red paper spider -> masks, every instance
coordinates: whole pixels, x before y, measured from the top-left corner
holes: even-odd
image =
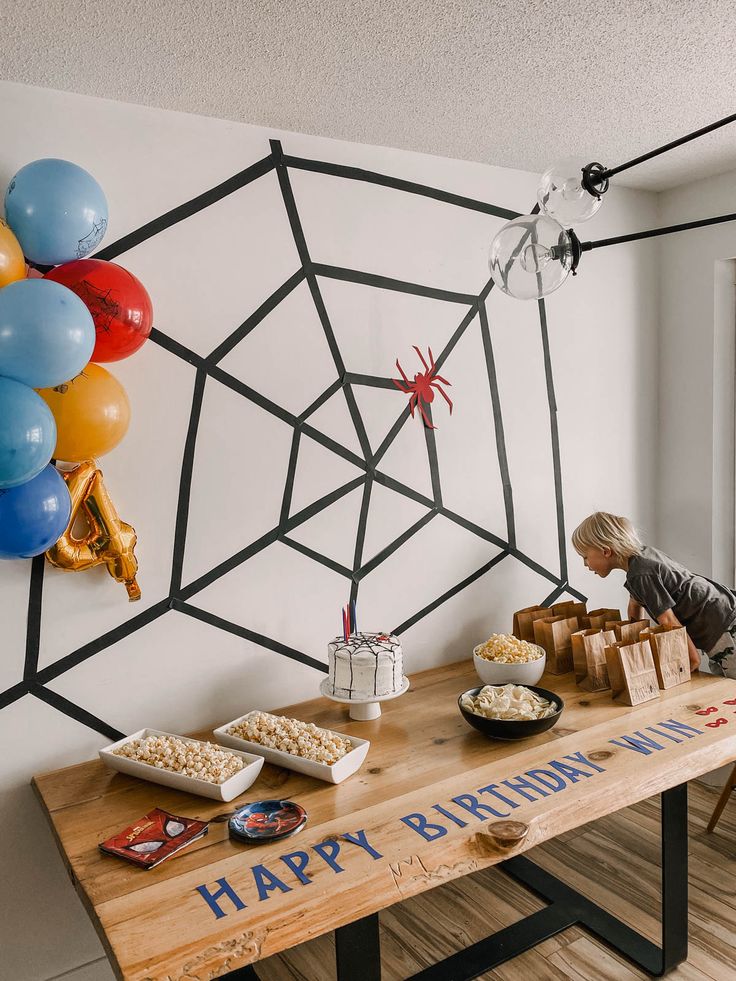
[[[419,348],[414,345],[414,349],[422,362],[426,372],[415,374],[413,382],[409,381],[397,357],[396,365],[407,388],[395,379],[391,379],[397,388],[406,394],[411,394],[410,405],[410,411],[413,418],[415,406],[418,406],[425,424],[429,428],[434,429],[425,411],[423,403],[430,404],[434,398],[434,387],[438,391],[449,405],[451,415],[453,404],[439,383],[449,386],[452,384],[437,374],[431,348],[428,348],[430,366],[426,361]]]

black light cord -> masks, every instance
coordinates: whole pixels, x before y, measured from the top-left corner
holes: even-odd
[[[580,251],[585,252],[598,248],[640,240],[692,229],[733,221],[736,221],[736,213],[724,215],[663,227],[611,238],[579,243]]]
[[[614,168],[604,168],[598,163],[589,164],[583,171],[584,175],[583,185],[593,196],[598,196],[607,190],[610,178],[628,169],[719,128],[736,121],[736,112],[678,139],[637,157]]]
[[[621,172],[674,148],[730,123],[736,120],[736,112],[698,130],[638,157],[617,167],[605,170],[600,176],[603,181]]]

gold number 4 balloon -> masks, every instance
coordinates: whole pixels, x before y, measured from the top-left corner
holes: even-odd
[[[120,519],[104,484],[103,475],[93,459],[82,463],[71,471],[62,473],[72,500],[71,516],[67,529],[55,545],[46,552],[47,559],[55,567],[70,571],[80,571],[104,563],[113,579],[125,584],[130,601],[140,600],[141,592],[136,580],[138,565],[134,552],[137,538],[134,528]],[[82,538],[75,538],[71,532],[80,514],[86,521],[89,532]]]

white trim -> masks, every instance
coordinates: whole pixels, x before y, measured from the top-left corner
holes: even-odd
[[[734,288],[736,273],[736,259],[722,259],[714,262],[713,355],[713,445],[711,554],[712,558],[711,574],[714,579],[733,587],[736,573],[736,292]]]

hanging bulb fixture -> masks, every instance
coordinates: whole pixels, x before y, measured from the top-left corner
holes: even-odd
[[[587,164],[580,158],[567,158],[551,166],[543,175],[537,188],[537,200],[543,212],[564,226],[578,224],[591,218],[599,209],[602,203],[602,194],[608,189],[608,179],[598,179],[604,168],[600,163]]]
[[[542,177],[538,189],[538,200],[542,213],[521,216],[506,223],[492,240],[489,257],[489,268],[495,285],[509,296],[521,299],[539,299],[555,291],[567,278],[570,273],[575,274],[582,253],[606,246],[645,239],[736,220],[736,213],[595,241],[580,242],[572,228],[562,227],[587,220],[596,213],[613,176],[736,120],[736,113],[611,169],[596,162],[583,165],[580,159],[569,158],[549,168]]]
[[[555,291],[575,269],[580,256],[580,245],[573,231],[567,231],[555,220],[543,214],[521,216],[505,224],[492,241],[489,256],[489,268],[495,284],[506,294],[519,299],[538,299]]]
[[[566,226],[586,221],[598,211],[602,203],[602,197],[608,189],[610,178],[672,149],[735,121],[735,113],[613,168],[606,168],[601,163],[595,162],[585,164],[581,158],[567,158],[551,166],[543,175],[538,186],[537,197],[540,208],[548,215]]]

